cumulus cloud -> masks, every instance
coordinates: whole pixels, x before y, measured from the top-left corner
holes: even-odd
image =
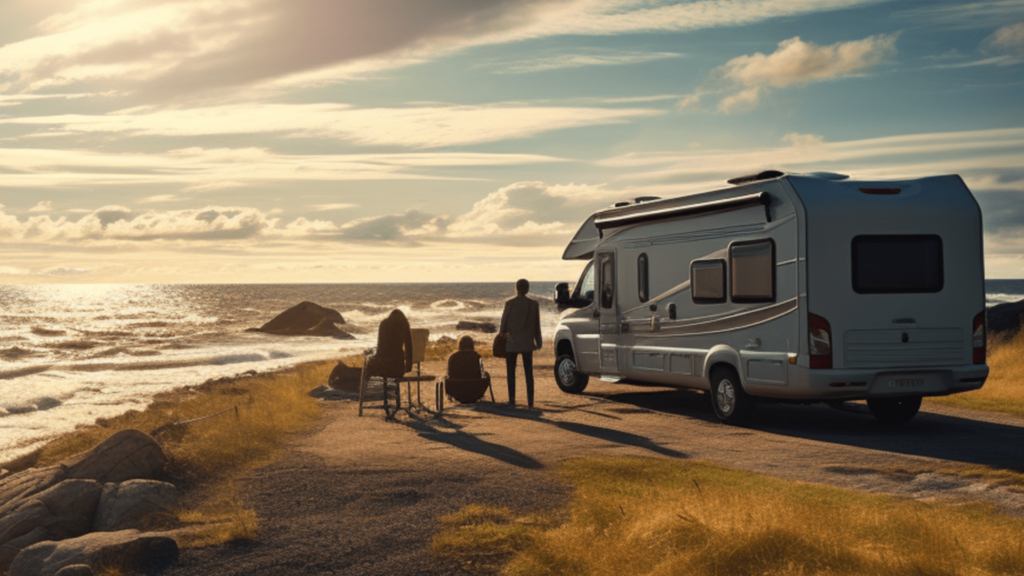
[[[39,201],[36,205],[29,209],[29,212],[47,212],[52,210],[52,201]]]
[[[330,82],[431,59],[469,47],[557,35],[603,35],[655,31],[677,31],[750,24],[772,18],[847,8],[878,0],[822,0],[818,2],[711,0],[684,3],[667,0],[437,0],[428,3],[403,0],[183,0],[172,2],[157,0],[94,0],[81,3],[40,23],[37,36],[0,47],[0,77],[7,77],[6,90],[32,91],[87,82],[117,87],[131,87],[151,97],[183,96],[212,90],[291,79],[302,82]]]
[[[860,40],[844,42],[823,46],[804,41],[796,37],[780,42],[775,52],[767,55],[760,53],[733,58],[716,71],[727,81],[739,87],[739,91],[724,98],[718,106],[721,111],[728,112],[756,106],[761,96],[767,88],[780,88],[858,75],[875,66],[896,53],[895,41],[898,35],[877,35]]]
[[[1001,27],[997,30],[982,43],[985,51],[991,54],[999,54],[996,57],[982,62],[987,63],[991,62],[1002,65],[1009,65],[1018,63],[1024,60],[1024,21],[1016,24]]]

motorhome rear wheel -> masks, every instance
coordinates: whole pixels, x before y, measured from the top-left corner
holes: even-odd
[[[756,398],[749,395],[744,391],[736,371],[729,367],[720,366],[712,370],[711,377],[711,403],[716,414],[721,421],[731,424],[740,423],[748,417],[756,406]]]

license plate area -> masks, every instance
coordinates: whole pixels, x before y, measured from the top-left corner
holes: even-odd
[[[925,384],[925,378],[889,378],[887,382],[888,388],[897,389],[914,388],[923,387]]]

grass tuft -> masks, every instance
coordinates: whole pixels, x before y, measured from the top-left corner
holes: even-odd
[[[706,463],[630,458],[614,459],[580,459],[565,464],[562,474],[576,489],[563,521],[551,518],[519,523],[515,531],[497,529],[514,525],[515,516],[507,510],[470,507],[445,518],[443,531],[434,539],[436,553],[466,561],[491,551],[510,559],[501,567],[504,574],[623,574],[754,575],[869,574],[883,576],[990,574],[1016,574],[1024,564],[1024,521],[994,514],[991,509],[977,505],[941,506],[770,478]]]
[[[983,387],[979,390],[947,396],[926,398],[927,402],[942,404],[972,409],[1006,413],[1024,416],[1024,330],[1012,338],[1001,338],[997,335],[991,338],[988,348],[987,362],[990,367],[990,374]]]

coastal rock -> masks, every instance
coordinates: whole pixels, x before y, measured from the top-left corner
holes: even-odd
[[[473,331],[487,333],[497,333],[497,327],[493,322],[477,321],[460,321],[455,328],[460,331]]]
[[[95,569],[114,567],[127,571],[137,571],[150,572],[167,566],[177,560],[178,550],[176,542],[168,537],[143,534],[133,529],[115,532],[98,532],[58,542],[49,541],[37,543],[22,550],[11,563],[10,576],[47,576],[56,574],[61,570],[71,566],[85,564]]]
[[[86,533],[91,528],[102,488],[95,480],[64,480],[30,498],[21,500],[14,510],[0,517],[0,572],[6,570],[22,549],[46,540],[59,540],[79,536]]]
[[[454,345],[458,342],[454,338],[445,335],[440,337],[435,341],[437,345],[442,346],[449,346]]]
[[[345,320],[337,310],[327,308],[311,302],[305,301],[283,312],[259,328],[260,332],[277,335],[324,336],[337,336],[341,334],[347,334],[334,324],[345,324]]]
[[[992,307],[987,310],[987,327],[989,332],[1004,332],[1011,337],[1019,332],[1024,321],[1024,300],[1020,301],[1000,304]]]
[[[88,452],[74,456],[61,463],[67,470],[67,478],[85,478],[92,479],[104,484],[110,482],[117,483],[133,479],[153,479],[160,476],[168,460],[159,445],[152,437],[138,430],[121,430]]]
[[[115,484],[111,483],[104,486],[99,501],[92,526],[92,531],[105,531],[112,532],[131,528],[144,529],[166,528],[175,526],[179,520],[173,511],[178,502],[177,490],[173,484],[152,480],[137,479]]]

